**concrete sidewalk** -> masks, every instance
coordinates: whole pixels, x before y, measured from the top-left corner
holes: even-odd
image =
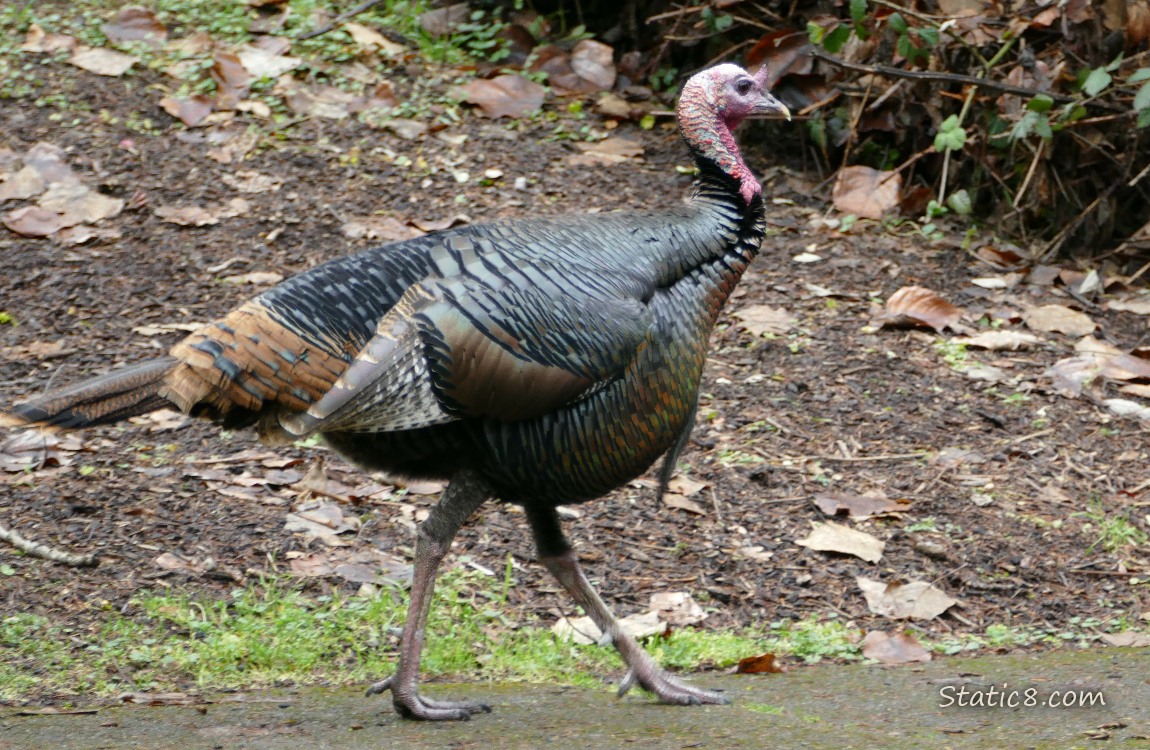
[[[115,706],[87,714],[22,716],[0,707],[0,750],[186,750],[243,748],[277,750],[473,748],[496,750],[662,748],[813,748],[874,750],[880,748],[983,748],[988,749],[1150,748],[1150,649],[1097,648],[1087,651],[1069,650],[1032,655],[942,659],[926,665],[887,667],[873,665],[813,666],[773,675],[695,677],[698,684],[727,691],[735,705],[685,708],[660,706],[638,692],[619,701],[610,693],[540,685],[453,684],[428,686],[429,696],[480,698],[492,704],[493,712],[462,723],[425,724],[398,720],[386,698],[365,698],[359,690],[305,689],[208,696],[213,702],[195,706]],[[1061,702],[1101,695],[1086,707],[1050,707],[1055,690]]]

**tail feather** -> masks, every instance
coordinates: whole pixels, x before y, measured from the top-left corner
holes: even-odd
[[[171,402],[159,395],[166,377],[180,362],[174,357],[166,357],[126,367],[46,394],[14,406],[8,416],[25,423],[33,423],[72,428],[112,423],[170,406]]]

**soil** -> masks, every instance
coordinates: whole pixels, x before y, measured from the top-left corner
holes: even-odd
[[[919,233],[860,226],[847,236],[811,224],[827,211],[815,177],[802,175],[778,157],[786,126],[752,126],[741,137],[769,196],[771,234],[716,329],[696,430],[682,460],[687,476],[705,485],[677,507],[657,503],[652,476],[572,510],[567,525],[590,577],[620,615],[646,610],[652,592],[686,590],[712,610],[700,627],[722,628],[812,616],[839,616],[865,630],[906,627],[869,611],[855,578],[929,581],[961,602],[942,616],[914,625],[927,638],[983,633],[992,624],[1062,629],[1074,623],[1144,618],[1150,610],[1148,547],[1107,548],[1098,541],[1099,517],[1123,517],[1147,531],[1146,428],[1110,415],[1094,401],[1055,394],[1042,372],[1073,351],[1074,339],[1051,333],[1037,350],[968,353],[969,359],[996,366],[1018,382],[994,384],[969,378],[938,355],[934,331],[868,328],[873,303],[907,284],[933,288],[970,313],[1070,300],[1058,284],[988,292],[969,281],[995,272],[953,241],[927,242]],[[52,64],[44,69],[72,106],[61,124],[50,107],[0,107],[0,145],[20,154],[39,140],[59,144],[85,181],[131,206],[105,224],[123,233],[118,240],[69,246],[0,231],[4,281],[0,305],[18,324],[0,326],[0,400],[5,402],[164,352],[181,333],[139,333],[139,326],[207,321],[267,287],[220,282],[223,276],[267,271],[289,276],[332,257],[372,245],[343,235],[348,220],[372,216],[431,223],[465,213],[470,220],[673,205],[686,193],[690,180],[674,169],[687,158],[672,129],[622,125],[617,132],[643,143],[643,157],[608,166],[573,165],[574,143],[546,138],[555,124],[508,124],[476,117],[412,141],[347,120],[303,119],[260,141],[241,164],[212,160],[213,130],[185,130],[160,111],[145,74],[127,85]],[[110,607],[138,617],[132,597],[158,587],[216,598],[263,573],[290,571],[293,559],[334,564],[372,550],[409,560],[415,519],[434,501],[433,486],[396,493],[385,479],[367,477],[322,448],[265,449],[247,432],[228,433],[196,421],[139,419],[128,425],[85,430],[72,445],[32,472],[0,474],[0,524],[55,548],[98,555],[98,568],[73,568],[0,549],[0,561],[13,569],[0,586],[0,617],[31,611],[84,632],[96,628]],[[572,607],[534,560],[524,515],[515,507],[492,503],[459,534],[450,563],[503,572],[510,554],[517,581],[509,601],[523,623],[549,624]],[[878,564],[795,545],[827,516],[812,503],[817,495],[873,493],[908,502],[904,511],[866,521],[837,519],[887,542]],[[338,549],[284,526],[286,513],[303,498],[296,484],[318,459],[363,526]],[[176,227],[153,214],[161,205],[220,205],[239,195],[251,203],[248,213],[202,227]],[[784,308],[798,318],[790,334],[755,338],[730,314],[759,303]],[[1099,336],[1127,351],[1145,341],[1145,318],[1093,308]],[[360,584],[332,572],[300,579],[310,591],[357,590]],[[275,189],[242,194],[225,179],[254,171],[278,181]],[[157,123],[155,133],[127,127],[144,116]],[[387,154],[406,154],[415,164],[398,167]],[[807,250],[822,258],[809,264],[791,260]],[[478,176],[493,168],[504,174],[482,185]],[[464,185],[452,175],[461,169],[473,176]]]

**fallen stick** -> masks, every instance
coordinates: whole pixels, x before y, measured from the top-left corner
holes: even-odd
[[[83,567],[93,567],[99,564],[95,555],[83,555],[62,551],[28,539],[0,524],[0,541],[5,541],[20,550],[30,555],[72,566]]]

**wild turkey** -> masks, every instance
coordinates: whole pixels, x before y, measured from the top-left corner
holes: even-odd
[[[481,703],[433,701],[418,695],[419,661],[436,572],[459,527],[489,498],[523,505],[532,528],[539,559],[612,641],[629,668],[619,692],[638,684],[668,704],[726,703],[722,695],[691,686],[664,673],[619,624],[589,583],[561,529],[555,506],[597,498],[642,473],[662,455],[666,478],[691,429],[709,334],[725,301],[759,248],[765,232],[761,188],[741,157],[731,132],[748,115],[788,111],[764,89],[765,69],[754,76],[728,63],[698,73],[685,84],[678,108],[680,130],[700,169],[692,198],[678,209],[656,213],[619,213],[499,222],[457,228],[331,260],[272,289],[187,337],[163,358],[130,366],[19,404],[11,413],[20,421],[73,428],[113,422],[168,406],[234,427],[255,424],[262,439],[273,444],[320,433],[334,449],[364,469],[450,481],[442,497],[419,529],[410,605],[395,675],[371,687],[369,694],[391,690],[395,708],[404,717],[429,720],[464,719],[489,708]]]

